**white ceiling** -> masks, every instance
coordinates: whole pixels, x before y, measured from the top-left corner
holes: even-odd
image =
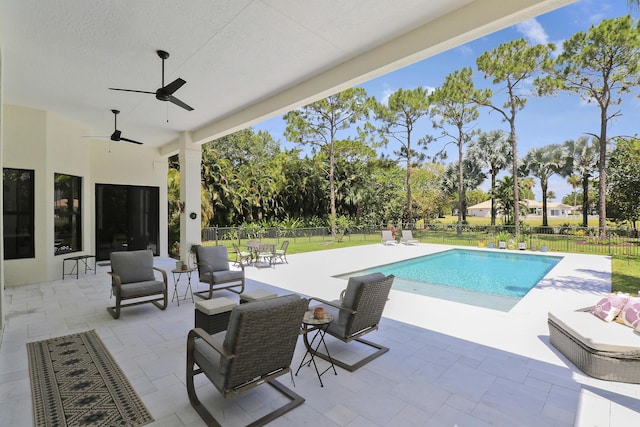
[[[86,125],[91,135],[109,135],[113,130],[113,117],[109,109],[119,109],[118,127],[125,137],[138,140],[167,152],[173,150],[181,132],[191,131],[195,142],[204,142],[375,77],[499,29],[569,3],[575,0],[252,0],[54,0],[0,0],[0,37],[2,58],[3,102],[51,111]],[[161,61],[155,52],[160,48],[172,54],[165,62],[165,84],[180,76],[188,82],[174,95],[196,109],[190,112],[150,95],[110,91],[109,87],[154,91],[161,86]]]

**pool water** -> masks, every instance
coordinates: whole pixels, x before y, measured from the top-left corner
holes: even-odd
[[[454,249],[438,253],[338,276],[344,278],[375,272],[381,272],[387,275],[392,274],[396,277],[394,281],[393,289],[506,311],[510,309],[536,285],[562,258],[561,257],[460,249]]]

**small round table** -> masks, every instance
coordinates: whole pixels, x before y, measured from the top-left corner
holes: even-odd
[[[322,319],[316,319],[314,316],[313,311],[306,311],[303,317],[302,324],[302,333],[306,335],[312,331],[316,331],[300,364],[295,375],[297,375],[303,365],[309,366],[313,363],[316,372],[322,388],[323,386],[321,376],[329,370],[333,369],[334,374],[337,375],[337,373],[324,338],[329,325],[335,319],[332,314],[326,313]],[[315,360],[315,356],[321,344],[323,345],[331,365],[321,372],[319,371]],[[317,339],[317,343],[314,349],[313,345]],[[310,360],[306,360],[308,355]]]
[[[183,300],[186,300],[187,294],[191,290],[191,294],[192,302],[194,302],[193,293],[191,285],[191,274],[195,269],[190,268],[185,270],[183,269],[175,269],[171,270],[173,276],[174,282],[174,291],[171,302],[176,299],[179,307],[179,302],[180,300],[179,295],[177,290],[178,284],[183,273],[187,274],[188,283]]]

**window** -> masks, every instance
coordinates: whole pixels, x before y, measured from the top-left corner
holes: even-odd
[[[4,257],[6,259],[35,258],[34,229],[34,170],[3,168],[3,215],[4,225],[3,229],[4,237]]]
[[[81,192],[82,178],[75,176],[56,173],[54,177],[54,242],[56,255],[79,251],[82,250]]]

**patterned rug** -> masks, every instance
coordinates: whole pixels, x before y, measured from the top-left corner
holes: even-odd
[[[94,330],[27,344],[33,406],[34,426],[142,426],[154,420]]]

